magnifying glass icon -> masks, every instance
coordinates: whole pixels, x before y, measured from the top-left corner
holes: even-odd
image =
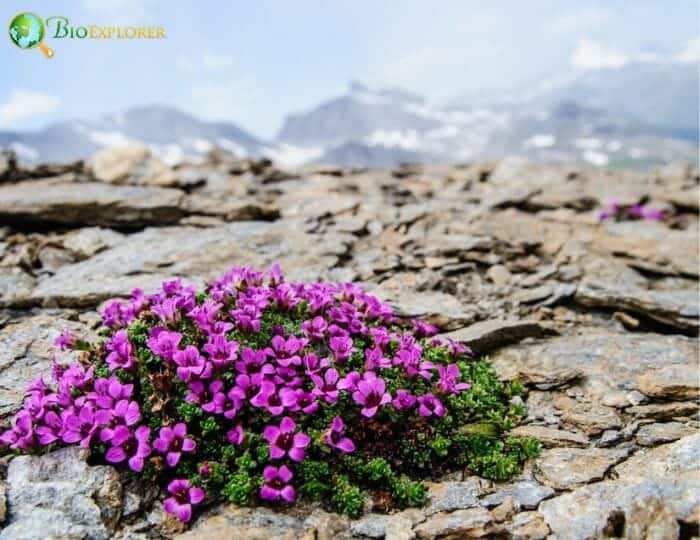
[[[9,27],[9,35],[12,42],[21,49],[28,49],[39,48],[46,58],[52,58],[54,55],[54,51],[43,43],[45,32],[45,28],[43,20],[33,13],[26,12],[16,15],[11,21]]]

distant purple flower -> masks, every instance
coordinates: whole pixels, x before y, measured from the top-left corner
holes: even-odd
[[[357,389],[353,394],[353,398],[355,402],[362,406],[361,413],[365,417],[370,418],[374,416],[380,407],[391,401],[391,395],[387,392],[384,380],[378,377],[372,372],[365,372],[363,380],[357,383]]]
[[[128,338],[127,330],[121,329],[116,332],[106,344],[106,348],[109,353],[106,358],[110,370],[122,369],[129,370],[133,368],[135,363],[135,359],[132,353],[132,346]]]
[[[617,201],[611,201],[604,207],[603,211],[600,212],[599,216],[599,220],[602,221],[615,217],[616,217],[621,207],[620,203]]]
[[[171,467],[175,467],[179,461],[183,452],[192,452],[196,449],[196,444],[194,440],[186,437],[187,428],[185,424],[181,422],[176,424],[172,427],[165,426],[160,429],[158,438],[153,443],[153,447],[159,452],[166,455],[166,462]]]
[[[177,517],[181,522],[185,523],[189,522],[192,516],[192,506],[201,503],[206,496],[205,491],[198,487],[191,487],[189,481],[185,479],[175,479],[168,484],[167,489],[171,496],[164,500],[163,507],[166,512]]]
[[[429,417],[433,416],[442,417],[446,416],[446,409],[440,400],[432,394],[425,394],[425,395],[418,397],[419,411],[420,416],[425,417]]]
[[[173,356],[174,363],[178,366],[176,371],[177,375],[182,381],[187,382],[196,377],[207,377],[207,362],[201,355],[195,346],[189,345],[183,350],[178,350]]]
[[[663,221],[666,215],[664,211],[659,209],[655,209],[645,205],[642,209],[642,218],[647,220],[654,221]]]
[[[227,439],[232,445],[237,446],[241,445],[243,442],[245,434],[242,425],[239,423],[233,428],[227,431]]]
[[[279,468],[269,465],[264,468],[263,473],[264,483],[260,490],[260,495],[261,499],[273,502],[282,500],[288,503],[293,503],[296,496],[295,488],[290,484],[293,474],[287,466],[282,464]]]
[[[337,361],[341,362],[347,360],[354,350],[352,339],[349,337],[337,336],[335,337],[331,337],[329,341],[329,347]]]
[[[129,466],[134,472],[142,472],[145,463],[145,459],[150,455],[151,451],[149,444],[150,430],[147,426],[140,426],[132,433],[128,427],[120,425],[115,428],[110,441],[111,446],[107,451],[104,458],[111,463],[119,463],[128,459]]]
[[[437,367],[439,379],[436,384],[438,390],[443,393],[458,393],[468,389],[472,386],[469,383],[457,382],[461,376],[459,368],[456,364],[450,364],[446,366],[441,365]]]
[[[151,352],[166,361],[172,361],[174,355],[177,351],[182,338],[181,334],[177,332],[172,332],[160,327],[155,327],[151,332],[148,340],[147,341],[147,345]]]
[[[317,316],[312,319],[305,321],[301,324],[301,330],[307,337],[316,339],[317,340],[323,339],[328,325],[324,318],[320,316]]]
[[[263,431],[263,436],[270,444],[270,457],[274,459],[281,459],[288,455],[291,460],[299,462],[304,460],[304,449],[310,444],[310,437],[303,433],[296,433],[296,423],[289,417],[284,417],[281,421],[279,426],[267,425]]]
[[[334,403],[338,398],[339,394],[337,386],[339,379],[338,371],[334,368],[327,369],[322,377],[318,375],[311,375],[311,379],[315,386],[312,391],[313,396],[321,397],[328,403]]]
[[[355,446],[352,440],[344,435],[345,427],[342,418],[335,416],[329,428],[324,435],[324,440],[327,445],[344,453],[351,453],[355,450]]]
[[[396,393],[396,397],[392,400],[392,404],[396,410],[406,410],[410,409],[415,405],[417,400],[415,396],[403,389],[399,389]]]

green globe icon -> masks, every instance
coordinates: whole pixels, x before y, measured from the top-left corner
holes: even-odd
[[[31,49],[37,47],[49,58],[53,55],[53,51],[42,43],[45,33],[45,27],[42,19],[35,14],[26,12],[16,15],[11,21],[9,27],[9,34],[10,38],[15,45],[22,49]]]
[[[13,42],[19,47],[23,49],[28,49],[36,47],[43,40],[44,34],[44,25],[42,19],[31,13],[20,13],[14,17],[10,23],[9,30],[10,36]]]

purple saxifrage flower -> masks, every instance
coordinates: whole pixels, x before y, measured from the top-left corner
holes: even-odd
[[[335,416],[329,428],[324,435],[324,440],[327,445],[344,453],[351,453],[355,450],[355,446],[352,440],[345,436],[345,427],[342,418]]]
[[[334,403],[338,398],[339,394],[337,386],[339,378],[338,370],[332,368],[327,369],[322,377],[318,375],[311,375],[311,379],[315,385],[312,391],[313,396],[322,397],[328,403]]]
[[[173,360],[178,367],[176,371],[177,375],[182,381],[187,382],[196,377],[203,377],[207,375],[207,365],[206,361],[195,346],[189,345],[183,350],[178,350],[173,356]]]
[[[459,368],[456,364],[450,364],[446,366],[440,365],[437,369],[439,377],[436,386],[440,392],[452,394],[461,392],[470,388],[471,386],[469,383],[457,382],[461,375]]]
[[[95,380],[92,392],[87,393],[87,397],[95,402],[98,407],[105,409],[112,409],[116,403],[122,400],[130,400],[133,390],[133,384],[122,384],[116,376],[112,376],[108,378],[100,378]]]
[[[416,397],[409,392],[403,389],[399,389],[396,393],[396,397],[392,400],[392,404],[395,409],[400,410],[406,410],[410,409],[415,405],[417,401]]]
[[[336,336],[329,339],[329,347],[337,361],[341,362],[347,360],[350,356],[354,349],[352,338],[345,336]]]
[[[313,319],[305,321],[301,324],[301,330],[307,337],[312,338],[319,340],[324,338],[326,328],[328,326],[326,321],[323,317],[319,316],[315,316]]]
[[[237,342],[227,340],[225,335],[222,334],[210,335],[209,342],[205,344],[203,348],[208,355],[215,369],[223,369],[231,363],[237,358],[239,347]]]
[[[241,445],[244,441],[245,433],[241,424],[239,423],[233,428],[227,431],[227,439],[232,445],[237,446]]]
[[[266,409],[272,416],[277,416],[283,413],[285,409],[292,408],[296,402],[296,398],[292,390],[285,388],[278,390],[275,384],[267,380],[263,380],[260,385],[260,391],[250,400],[250,404],[256,407]]]
[[[128,338],[127,330],[123,329],[117,331],[107,343],[106,348],[109,352],[106,358],[110,370],[122,369],[129,370],[134,366],[135,360],[132,353],[132,346]]]
[[[152,330],[149,338],[147,341],[147,345],[151,352],[166,361],[172,361],[174,354],[177,352],[182,336],[179,332],[172,332],[160,327],[157,327]]]
[[[381,348],[375,346],[374,348],[365,350],[365,362],[364,366],[366,370],[372,371],[380,369],[384,369],[391,368],[392,362],[390,358],[386,358]]]
[[[285,465],[277,467],[269,465],[264,468],[263,473],[264,483],[260,490],[260,495],[261,499],[273,502],[282,500],[288,503],[293,503],[296,496],[295,488],[290,484],[293,474],[289,468]]]
[[[175,467],[179,461],[182,453],[185,452],[189,453],[194,451],[196,447],[195,441],[186,437],[187,425],[181,422],[171,427],[162,427],[159,432],[159,436],[153,443],[153,447],[160,453],[165,454],[167,464],[171,467]]]
[[[418,397],[419,412],[420,416],[425,417],[437,416],[438,417],[444,417],[446,413],[446,410],[442,402],[432,394],[425,394],[425,395]]]
[[[192,487],[187,479],[175,479],[168,484],[167,489],[171,496],[164,501],[163,507],[166,512],[177,517],[181,522],[185,523],[189,522],[192,516],[192,505],[196,505],[203,501],[206,495],[203,489],[196,487]]]
[[[14,426],[1,434],[0,438],[0,442],[9,445],[11,449],[27,450],[35,444],[32,418],[29,412],[25,411],[20,411],[16,416]]]
[[[62,419],[64,427],[62,440],[67,443],[79,443],[81,447],[87,448],[100,427],[92,404],[86,404],[77,411],[70,412],[66,410]]]
[[[132,433],[128,427],[119,424],[113,431],[110,441],[111,446],[107,451],[105,455],[106,460],[112,463],[119,463],[128,459],[129,467],[136,472],[141,472],[144,466],[145,460],[151,453],[151,449],[149,445],[150,429],[146,426],[140,426]]]
[[[308,340],[304,338],[300,339],[292,335],[286,339],[279,335],[275,335],[271,341],[272,348],[267,350],[267,354],[275,358],[277,363],[281,366],[286,367],[301,365],[302,361],[299,355],[300,351],[308,344]]]
[[[303,433],[296,433],[296,423],[289,417],[284,417],[281,421],[279,426],[269,425],[264,428],[263,432],[263,436],[270,444],[270,457],[274,459],[281,459],[287,456],[294,461],[301,462],[304,458],[304,449],[310,444],[310,437]]]
[[[378,377],[372,372],[365,372],[363,380],[357,383],[357,390],[352,394],[355,402],[362,406],[361,413],[365,417],[370,418],[374,416],[380,407],[391,401],[391,395],[386,390],[386,386],[384,380]]]

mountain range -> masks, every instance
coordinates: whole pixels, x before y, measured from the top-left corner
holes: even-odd
[[[0,132],[0,147],[12,149],[23,162],[67,161],[85,158],[100,148],[137,141],[147,145],[168,164],[200,157],[216,146],[239,156],[266,156],[288,166],[322,162],[347,166],[384,166],[413,161],[438,162],[520,155],[546,161],[641,168],[682,158],[698,163],[698,72],[696,64],[637,62],[620,67],[577,72],[502,92],[465,93],[437,106],[414,94],[399,89],[372,89],[359,83],[352,83],[345,94],[326,101],[308,111],[287,116],[275,140],[263,140],[231,123],[202,121],[175,108],[161,105],[145,106],[91,120],[59,122],[37,132]]]

